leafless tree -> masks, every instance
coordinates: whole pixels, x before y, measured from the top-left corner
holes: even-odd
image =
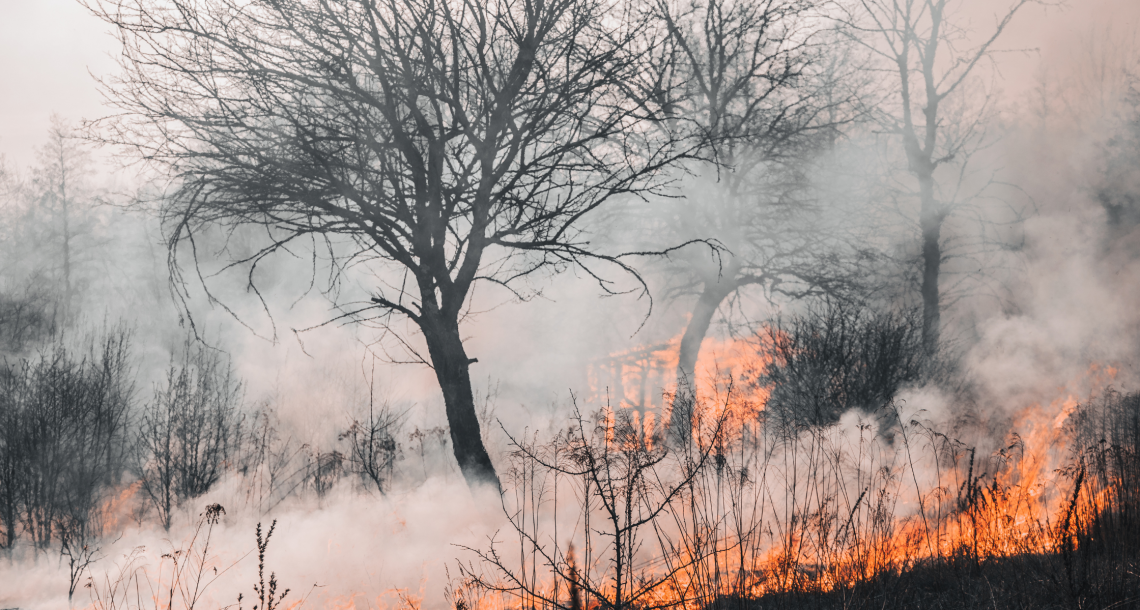
[[[1107,224],[1118,234],[1126,233],[1140,223],[1140,170],[1137,166],[1140,162],[1140,88],[1135,87],[1140,80],[1133,79],[1132,92],[1126,96],[1111,136],[1104,142],[1098,159],[1100,167],[1094,183],[1095,195],[1097,200],[1105,210]]]
[[[810,195],[811,158],[832,143],[842,125],[859,115],[853,66],[838,60],[835,43],[828,52],[826,22],[820,20],[822,3],[815,0],[693,0],[674,2],[655,1],[651,10],[662,32],[653,67],[636,82],[659,113],[670,118],[670,125],[701,144],[700,158],[685,165],[692,175],[682,197],[652,206],[646,226],[655,238],[675,243],[702,237],[716,242],[718,249],[691,249],[672,257],[670,295],[697,297],[680,343],[673,421],[675,431],[686,435],[688,414],[677,412],[677,405],[692,404],[696,392],[695,371],[701,347],[714,316],[726,301],[748,287],[795,298],[847,290],[853,278],[838,258],[835,236],[820,227],[823,220]]]
[[[100,191],[92,185],[93,164],[87,143],[80,138],[69,122],[53,114],[45,143],[36,150],[36,163],[25,172],[0,171],[0,343],[7,343],[7,350],[14,352],[58,328],[63,329],[79,315],[76,302],[91,279],[92,264],[98,259],[97,245],[105,226],[95,205],[101,198]]]
[[[993,54],[995,44],[1020,10],[1039,0],[1010,0],[997,9],[994,26],[979,37],[969,30],[956,2],[948,0],[861,0],[844,5],[840,18],[844,31],[882,62],[879,69],[888,75],[884,83],[892,89],[894,101],[882,104],[880,118],[885,130],[897,137],[902,145],[909,173],[917,183],[918,216],[917,221],[921,246],[921,297],[923,305],[923,344],[928,358],[937,352],[940,340],[943,288],[940,283],[947,254],[942,231],[947,218],[966,209],[963,200],[969,200],[978,192],[965,193],[963,178],[970,155],[986,144],[986,126],[993,95],[985,94],[977,104],[964,100],[967,88]]]
[[[645,128],[640,104],[629,101],[622,86],[637,69],[639,27],[629,6],[617,0],[367,0],[211,1],[92,0],[86,5],[116,28],[122,43],[122,75],[104,85],[123,113],[106,123],[105,140],[128,146],[173,177],[173,194],[164,206],[175,286],[185,294],[176,254],[207,226],[252,224],[268,231],[268,245],[234,264],[249,264],[250,274],[267,255],[306,240],[326,245],[336,269],[373,262],[403,278],[374,288],[368,302],[348,306],[345,316],[374,321],[393,331],[392,322],[407,321],[424,336],[426,355],[414,348],[410,336],[398,335],[416,360],[432,365],[442,391],[456,460],[469,483],[498,480],[478,430],[467,355],[459,326],[476,284],[484,281],[521,292],[524,278],[577,265],[595,276],[603,262],[629,270],[621,256],[599,253],[579,227],[581,220],[615,195],[656,189],[655,171],[674,160],[676,149],[663,131]]]
[[[54,293],[38,281],[40,278],[33,277],[5,292],[0,294],[0,352],[12,355],[23,355],[29,348],[50,336],[56,329],[55,318],[52,314]]]
[[[30,182],[0,159],[0,351],[15,356],[26,356],[26,350],[44,339],[54,331],[56,326],[57,293],[50,268],[38,259],[41,253],[38,248],[29,248],[27,244],[40,244],[48,237],[43,230],[46,223]]]
[[[99,535],[98,516],[103,491],[118,482],[124,467],[133,384],[129,361],[129,335],[120,329],[82,349],[71,349],[62,342],[49,346],[39,357],[0,365],[0,452],[0,527],[4,528],[3,548],[13,548],[21,529],[29,535],[36,549],[45,550],[55,541],[66,542],[63,555],[75,557]],[[76,546],[79,537],[85,542]]]
[[[23,404],[24,377],[19,369],[7,366],[0,370],[0,524],[4,535],[2,548],[9,550],[13,548],[17,539],[21,522],[22,505],[21,501],[23,484],[27,473],[27,456],[23,449]]]
[[[35,178],[44,204],[50,207],[56,220],[53,233],[57,234],[59,253],[58,269],[62,287],[64,315],[69,317],[75,288],[73,275],[75,236],[82,217],[82,208],[86,202],[83,181],[89,170],[90,163],[83,145],[83,141],[75,137],[70,126],[61,117],[53,116],[48,134],[48,141],[40,151],[40,167]]]

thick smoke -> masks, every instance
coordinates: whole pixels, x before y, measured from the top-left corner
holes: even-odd
[[[459,547],[483,548],[505,524],[500,498],[468,490],[447,444],[442,400],[430,367],[412,362],[416,354],[374,325],[335,320],[342,313],[325,294],[328,263],[307,253],[273,259],[257,271],[255,294],[240,269],[222,272],[212,253],[249,248],[258,235],[214,235],[202,251],[208,296],[185,256],[186,303],[172,297],[161,230],[153,214],[129,204],[142,186],[95,149],[88,175],[92,219],[76,299],[81,315],[60,331],[66,342],[120,324],[132,329],[137,404],[147,404],[192,327],[207,345],[222,351],[243,383],[242,410],[249,421],[271,410],[279,433],[301,455],[350,452],[344,434],[372,408],[395,414],[397,457],[389,489],[382,495],[352,474],[342,475],[326,490],[288,495],[270,509],[249,497],[251,476],[230,472],[208,493],[185,504],[165,532],[132,496],[110,505],[109,520],[117,525],[89,570],[95,588],[79,590],[73,605],[82,606],[126,565],[137,565],[159,580],[163,553],[185,546],[207,505],[221,504],[227,512],[211,533],[210,566],[221,574],[205,593],[201,608],[233,605],[239,592],[248,600],[257,577],[254,525],[278,522],[265,560],[292,601],[311,607],[396,607],[421,598],[424,608],[444,608],[443,590],[471,554]],[[988,147],[973,160],[975,173],[996,184],[977,205],[981,217],[1004,220],[1011,205],[1026,217],[1002,234],[1002,247],[975,255],[958,270],[970,281],[947,311],[945,333],[959,357],[958,392],[932,386],[907,388],[897,399],[904,413],[959,432],[982,448],[998,448],[1026,408],[1039,404],[1061,412],[1067,400],[1088,401],[1111,385],[1123,391],[1136,390],[1139,326],[1140,222],[1116,221],[1097,194],[1108,172],[1106,154],[1136,104],[1140,49],[1133,35],[1140,12],[1129,2],[1103,2],[1028,11],[1010,29],[994,59],[993,82],[978,85],[997,100]],[[489,286],[476,293],[463,329],[482,415],[483,435],[499,469],[507,468],[510,438],[551,437],[564,428],[575,405],[585,413],[603,407],[613,388],[591,387],[590,370],[613,354],[672,341],[684,330],[693,296],[665,299],[674,261],[691,253],[638,262],[654,297],[652,309],[633,278],[610,268],[619,296],[601,296],[596,279],[573,273],[541,278],[525,303]],[[916,255],[913,227],[883,210],[887,183],[903,175],[883,135],[870,128],[852,135],[816,175],[822,209],[813,226],[873,231],[862,239],[876,249],[874,277],[906,275],[890,265]],[[53,107],[66,117],[93,116],[89,81],[73,76],[74,61],[4,55],[2,78],[21,83],[0,110],[0,136],[8,185],[35,183],[38,141],[27,134],[29,115],[47,132],[47,119],[30,111],[19,93],[62,73],[80,95],[45,86]],[[58,608],[66,603],[67,569],[55,553],[18,548],[0,559],[0,607]],[[806,311],[805,302],[762,291],[746,292],[715,316],[707,343],[750,337],[773,319]],[[54,244],[29,240],[1,245],[0,294],[36,286],[32,261],[58,257]],[[645,238],[595,225],[591,234],[614,252],[639,248]],[[349,268],[337,296],[341,303],[365,297],[371,276]],[[15,200],[34,208],[14,187],[2,194],[0,214],[15,227]],[[87,42],[102,25],[83,17],[68,17],[67,26]],[[836,430],[856,443],[861,414],[844,414]],[[647,391],[656,395],[677,389],[670,370]],[[54,27],[23,8],[24,27],[25,32]],[[988,2],[965,6],[979,24],[989,25]],[[906,297],[883,291],[875,303],[911,304]],[[39,65],[43,76],[18,73],[14,64]],[[35,358],[38,346],[5,355],[7,359]],[[422,351],[422,339],[400,326],[412,349]],[[992,271],[980,279],[968,277],[977,261]],[[717,182],[706,175],[681,177],[699,183]],[[648,202],[665,211],[676,202]]]

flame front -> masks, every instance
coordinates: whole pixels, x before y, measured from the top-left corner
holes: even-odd
[[[752,598],[789,591],[830,591],[939,561],[965,557],[978,562],[1025,555],[1058,553],[1075,548],[1074,523],[1091,521],[1115,499],[1112,486],[1082,484],[1085,466],[1072,446],[1070,419],[1117,375],[1115,369],[1095,364],[1080,378],[1060,389],[1055,399],[1017,409],[1002,443],[988,452],[954,438],[918,415],[905,416],[895,407],[885,414],[849,413],[835,426],[801,428],[794,435],[766,433],[765,414],[768,389],[754,382],[772,359],[750,342],[709,342],[702,353],[698,421],[722,416],[714,434],[697,437],[712,457],[710,465],[682,487],[679,498],[654,525],[657,536],[671,540],[665,548],[648,544],[633,552],[629,578],[658,584],[641,593],[637,603],[649,607],[703,607],[716,597]],[[615,441],[620,412],[651,448],[655,421],[668,419],[670,391],[674,389],[678,339],[662,345],[621,353],[593,365],[590,378],[599,404],[608,396],[614,408],[603,408],[607,444]],[[598,551],[582,568],[583,576],[596,578],[595,595],[586,594],[586,608],[606,605],[597,598],[615,594],[611,558]],[[558,590],[555,577],[546,585],[532,584],[531,592],[546,592],[523,602],[528,607]],[[570,543],[582,548],[581,532]],[[650,390],[659,393],[661,401],[649,399]]]

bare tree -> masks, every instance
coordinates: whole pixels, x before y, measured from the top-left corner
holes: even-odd
[[[91,162],[83,141],[76,136],[68,122],[53,114],[48,134],[48,141],[39,151],[39,165],[35,172],[35,188],[41,205],[50,212],[49,238],[58,249],[58,261],[53,266],[59,279],[64,320],[75,314],[72,310],[76,287],[74,268],[78,256],[76,237],[89,232],[87,214],[93,195],[86,182]]]
[[[103,227],[94,204],[100,200],[100,192],[92,184],[93,167],[87,144],[75,132],[69,122],[53,114],[45,143],[35,151],[37,163],[22,173],[0,169],[0,335],[8,350],[17,353],[31,340],[73,320],[77,313],[76,302],[91,276],[90,267],[97,257],[96,240]]]
[[[18,355],[26,351],[29,347],[51,335],[56,329],[55,319],[51,314],[54,294],[44,286],[39,277],[34,276],[19,283],[24,285],[0,293],[0,353]]]
[[[28,456],[24,450],[24,404],[26,386],[22,369],[6,365],[0,371],[0,525],[3,529],[3,543],[0,548],[11,550],[16,543],[21,523],[23,489],[28,469]]]
[[[62,341],[45,349],[38,358],[0,364],[0,489],[0,524],[4,535],[2,548],[12,548],[21,529],[27,533],[36,549],[45,550],[55,541],[64,541],[63,554],[79,562],[71,566],[83,570],[82,546],[90,546],[100,532],[98,517],[104,491],[119,481],[124,464],[133,385],[129,361],[129,334],[119,328],[85,350],[72,350]]]
[[[44,229],[51,222],[44,219],[43,206],[38,204],[31,181],[12,169],[0,158],[0,352],[20,356],[30,347],[54,332],[57,312],[57,289],[48,265],[44,264],[42,252],[39,248],[29,248],[29,244],[41,244],[51,239]]]
[[[653,207],[649,227],[656,238],[676,243],[699,238],[714,240],[721,247],[712,251],[691,249],[673,258],[671,295],[697,297],[680,343],[672,424],[679,433],[686,435],[688,414],[677,412],[677,405],[692,404],[696,393],[695,370],[702,343],[717,311],[734,295],[750,287],[795,298],[844,291],[852,279],[835,256],[834,236],[821,229],[822,220],[810,198],[811,158],[835,139],[840,127],[858,115],[855,92],[845,77],[853,70],[826,51],[825,28],[820,28],[820,2],[813,0],[691,0],[678,3],[655,1],[652,11],[663,32],[653,69],[645,72],[637,83],[660,113],[701,145],[701,157],[686,166],[693,175],[683,196]]]
[[[1094,179],[1095,196],[1105,211],[1107,224],[1116,235],[1124,235],[1140,222],[1140,170],[1137,165],[1140,160],[1140,92],[1135,84],[1139,81],[1133,76],[1130,94],[1123,101],[1121,110],[1116,113],[1118,117],[1111,131],[1112,135],[1102,145],[1098,160],[1099,170]]]
[[[985,122],[992,97],[988,94],[975,109],[964,103],[951,104],[951,96],[963,96],[970,80],[993,53],[995,44],[1020,9],[1038,0],[1013,0],[1002,5],[991,31],[977,39],[955,12],[956,4],[947,0],[861,0],[848,5],[840,20],[852,38],[882,60],[882,68],[892,86],[894,102],[884,105],[880,118],[886,130],[900,139],[910,173],[917,182],[918,219],[921,247],[921,297],[923,305],[923,345],[928,358],[938,351],[943,307],[940,281],[946,256],[943,225],[952,214],[963,210],[961,194],[962,180],[970,154],[980,148],[985,138]]]
[[[415,360],[432,365],[442,391],[456,460],[468,482],[499,482],[480,435],[466,352],[459,326],[476,284],[485,281],[516,291],[523,278],[576,265],[596,276],[599,261],[630,270],[619,256],[599,253],[579,223],[614,195],[656,189],[655,173],[676,156],[666,133],[642,127],[641,105],[629,102],[619,85],[631,79],[639,46],[633,11],[618,0],[365,0],[211,1],[93,0],[87,6],[117,29],[122,45],[122,76],[104,85],[123,115],[107,123],[106,140],[127,146],[174,177],[173,194],[164,207],[173,270],[180,295],[186,296],[176,252],[208,226],[250,224],[267,229],[269,245],[236,262],[253,268],[268,255],[305,240],[326,245],[337,271],[358,263],[378,263],[402,279],[375,287],[368,302],[348,306],[345,316],[373,321],[393,332],[392,322],[409,321],[423,336],[427,354],[414,348],[410,337],[396,333]]]

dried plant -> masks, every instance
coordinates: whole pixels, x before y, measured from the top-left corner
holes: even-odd
[[[491,573],[466,567],[463,574],[478,587],[516,599],[525,607],[561,607],[559,583],[565,583],[570,597],[583,596],[583,605],[619,609],[658,606],[676,576],[702,558],[696,557],[667,566],[663,571],[645,570],[646,562],[675,556],[677,538],[661,523],[686,503],[692,482],[711,460],[724,419],[723,412],[706,421],[697,415],[690,446],[675,450],[663,440],[662,430],[645,430],[625,411],[602,410],[589,420],[576,410],[572,425],[546,444],[510,437],[514,448],[510,479],[512,495],[504,495],[503,508],[522,555],[517,565],[499,551],[500,541],[492,539],[487,549],[470,549]],[[578,526],[571,532],[558,532],[558,497],[577,498]],[[584,551],[580,568],[570,550],[563,551],[557,542],[563,535],[580,542]]]
[[[395,464],[401,453],[401,448],[397,440],[401,430],[401,414],[392,412],[386,403],[377,411],[372,400],[369,400],[367,420],[354,419],[348,429],[339,436],[340,440],[348,440],[349,450],[346,460],[351,471],[359,476],[363,482],[375,487],[378,492],[385,493],[390,486],[394,473]]]
[[[213,530],[227,512],[220,504],[212,504],[203,511],[192,534],[177,547],[172,547],[158,558],[154,578],[151,577],[144,547],[135,548],[118,566],[115,576],[106,573],[101,583],[91,579],[87,585],[90,590],[93,610],[193,610],[198,608],[208,588],[238,563],[219,566],[216,556],[210,556]]]
[[[255,599],[256,603],[252,606],[252,610],[277,610],[290,590],[286,588],[282,593],[277,593],[278,585],[274,571],[270,573],[268,582],[265,577],[265,556],[269,541],[275,529],[276,520],[274,520],[263,538],[261,523],[257,524],[256,531],[258,558],[258,583],[254,584]],[[238,600],[239,610],[241,609],[242,598],[240,594]]]

